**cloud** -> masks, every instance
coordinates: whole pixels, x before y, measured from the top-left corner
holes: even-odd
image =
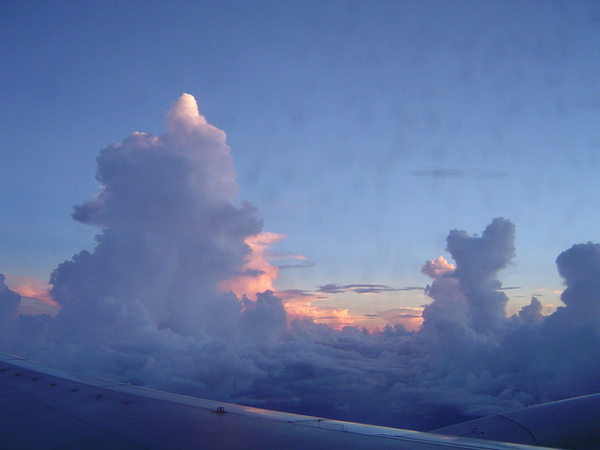
[[[287,264],[277,265],[276,267],[280,270],[293,269],[297,269],[308,268],[316,266],[317,265],[313,262],[309,261],[303,261],[305,262],[294,264]]]
[[[423,322],[423,308],[399,307],[383,311],[379,311],[373,314],[365,314],[364,316],[370,318],[365,321],[356,321],[357,326],[364,326],[376,332],[382,330],[390,330],[399,325],[406,335],[406,330],[413,331],[420,329]],[[378,326],[375,329],[374,325]],[[396,331],[401,328],[396,328]]]
[[[75,314],[79,323],[88,322],[86,328],[100,328],[102,315],[90,315],[89,310],[117,309],[137,322],[143,316],[153,327],[170,329],[185,336],[200,336],[219,324],[207,319],[207,312],[222,308],[227,311],[236,308],[237,300],[219,292],[219,284],[239,275],[247,269],[262,269],[265,274],[250,276],[268,287],[271,266],[246,261],[253,251],[258,254],[264,235],[260,235],[262,223],[256,216],[257,210],[246,201],[237,206],[234,202],[238,191],[233,163],[224,133],[206,122],[199,113],[193,96],[184,93],[173,105],[166,118],[167,133],[159,137],[145,133],[134,132],[120,144],[113,144],[102,151],[97,159],[97,179],[103,184],[100,194],[82,207],[88,214],[77,214],[78,219],[104,226],[93,252],[84,251],[58,266],[51,277],[52,296],[64,308],[59,317]]]
[[[183,94],[166,114],[166,132],[159,136],[137,132],[101,151],[97,161],[97,178],[103,186],[95,197],[75,208],[74,219],[100,227],[94,250],[79,252],[52,272],[50,296],[62,306],[56,317],[16,315],[21,297],[0,280],[0,349],[69,370],[192,395],[338,419],[425,430],[492,413],[600,390],[600,325],[599,244],[580,244],[562,253],[557,260],[558,271],[565,280],[564,305],[549,316],[541,316],[544,306],[536,298],[516,316],[507,317],[504,308],[508,299],[497,277],[514,257],[515,226],[505,218],[494,219],[481,236],[470,236],[466,231],[452,230],[446,240],[454,265],[441,258],[426,262],[422,270],[434,279],[425,291],[432,301],[422,311],[401,306],[353,318],[346,309],[323,306],[323,297],[346,292],[375,294],[417,287],[396,288],[379,284],[325,284],[315,293],[302,290],[274,291],[270,288],[278,269],[268,261],[276,256],[268,248],[282,236],[263,232],[257,208],[239,200],[234,167],[224,133],[206,122],[191,95]],[[368,332],[362,324],[382,320],[379,331]],[[305,262],[299,255],[287,254],[286,258]],[[422,321],[421,329],[408,325]]]
[[[290,321],[297,320],[310,320],[327,325],[336,329],[340,329],[346,326],[354,325],[356,318],[350,316],[348,308],[338,308],[317,303],[329,297],[320,295],[303,290],[290,289],[290,290],[277,291],[276,294],[281,299],[285,307]]]
[[[438,277],[425,291],[434,301],[424,308],[422,333],[441,360],[460,362],[468,367],[473,364],[473,353],[497,347],[505,331],[506,323],[505,307],[508,297],[500,291],[501,285],[496,274],[509,263],[515,251],[514,247],[515,227],[508,219],[497,218],[486,228],[481,236],[471,236],[464,230],[452,230],[447,237],[447,248],[455,262],[455,269],[449,272],[447,263],[438,259],[437,264],[430,261],[423,266],[422,270]],[[479,354],[477,362],[483,365],[484,357]],[[443,270],[435,270],[439,266]]]
[[[267,254],[269,246],[284,239],[285,235],[267,232],[262,232],[257,235],[247,237],[244,242],[249,246],[250,250],[245,258],[245,262],[240,273],[223,281],[219,285],[220,289],[224,291],[232,291],[240,298],[245,296],[256,301],[258,293],[273,289],[272,283],[277,278],[279,268],[270,264],[267,260]]]
[[[542,313],[543,307],[540,301],[536,297],[532,297],[530,304],[523,306],[518,315],[523,322],[529,324],[536,324],[540,323],[543,319],[543,315]]]
[[[586,244],[578,244],[563,252],[558,256],[556,262],[559,273],[564,279],[567,287],[561,296],[561,300],[570,310],[575,311],[584,315],[592,315],[596,317],[600,315],[600,244],[596,244],[589,242]]]
[[[447,262],[443,256],[440,256],[434,260],[428,261],[421,267],[421,272],[431,277],[432,278],[436,279],[445,274],[454,270],[455,270],[455,266]]]
[[[441,179],[446,178],[461,178],[466,177],[484,179],[492,179],[503,178],[509,175],[505,172],[495,171],[488,171],[476,169],[467,169],[433,168],[431,169],[425,169],[410,171],[411,175],[418,177],[425,177]]]
[[[255,302],[246,300],[243,303],[245,307],[241,315],[241,332],[246,336],[252,337],[258,341],[267,341],[275,337],[282,332],[287,324],[287,313],[282,303],[281,299],[275,296],[272,291],[268,290],[258,294]]]
[[[313,262],[308,260],[308,258],[293,252],[284,252],[274,251],[270,249],[265,249],[264,255],[265,259],[269,261],[283,260],[300,261],[292,264],[292,262],[285,264],[277,264],[276,266],[279,270],[301,268],[305,268],[314,267],[316,264]]]
[[[514,255],[515,226],[508,219],[498,218],[493,221],[484,231],[481,237],[471,237],[464,231],[452,230],[447,238],[447,248],[456,262],[456,269],[452,272],[452,276],[458,279],[467,301],[470,326],[476,331],[485,334],[502,332],[506,304],[508,297],[503,293],[498,291],[502,284],[496,278],[498,271],[506,267]]]
[[[465,176],[465,172],[463,170],[451,169],[427,169],[423,170],[416,170],[411,172],[413,176],[423,177],[442,178],[454,178],[461,177]]]
[[[335,294],[347,292],[362,294],[368,293],[373,294],[387,292],[413,290],[421,290],[424,288],[416,287],[394,288],[386,285],[374,284],[347,284],[343,285],[341,284],[332,283],[320,286],[319,285],[317,292],[321,292],[331,294]]]
[[[308,259],[304,256],[291,252],[276,252],[271,250],[267,250],[265,253],[265,257],[270,260],[285,259],[306,260]]]
[[[0,320],[6,320],[11,319],[16,317],[19,306],[21,300],[21,296],[16,292],[10,289],[5,283],[5,276],[2,274],[0,274]]]

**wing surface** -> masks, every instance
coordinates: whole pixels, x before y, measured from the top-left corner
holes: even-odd
[[[581,450],[595,450],[600,448],[600,394],[592,394],[534,406],[523,409],[481,418],[436,430],[435,433],[465,437],[470,437],[533,445],[541,445]]]

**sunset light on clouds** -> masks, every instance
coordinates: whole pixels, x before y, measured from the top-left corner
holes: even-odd
[[[23,297],[31,298],[39,300],[54,308],[59,308],[60,306],[57,302],[53,300],[49,292],[50,285],[37,279],[29,277],[16,275],[8,275],[6,281],[6,283],[10,286],[12,290],[16,292]]]
[[[595,205],[599,194],[600,10],[595,2],[310,1],[252,2],[229,0],[217,3],[107,2],[7,2],[0,7],[0,74],[2,110],[3,163],[0,167],[2,222],[0,229],[0,349],[67,370],[201,397],[334,418],[425,430],[471,418],[599,391],[600,211]]]
[[[274,233],[266,232],[261,232],[260,234],[246,238],[245,242],[248,246],[250,250],[247,256],[240,275],[236,275],[220,283],[220,289],[224,291],[233,291],[239,299],[244,295],[253,300],[256,300],[256,294],[268,290],[273,290],[273,281],[278,277],[278,268],[270,264],[265,258],[265,254],[268,250],[270,245],[285,239],[285,236]]]

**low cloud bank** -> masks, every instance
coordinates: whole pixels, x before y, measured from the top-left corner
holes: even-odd
[[[62,305],[58,316],[17,316],[20,297],[0,280],[0,349],[70,370],[166,390],[233,402],[340,419],[426,430],[493,413],[600,390],[600,246],[592,243],[575,245],[557,257],[558,270],[567,285],[562,297],[565,306],[545,318],[535,297],[517,316],[505,317],[506,297],[497,276],[514,255],[515,226],[505,218],[494,219],[479,238],[454,229],[447,237],[447,248],[455,265],[442,258],[426,262],[422,271],[434,279],[426,291],[433,301],[424,308],[422,329],[414,333],[397,326],[373,334],[352,326],[338,330],[305,317],[290,319],[281,299],[270,290],[255,291],[267,287],[277,271],[264,261],[265,246],[278,236],[264,234],[256,208],[246,202],[236,204],[238,192],[233,162],[222,131],[207,123],[192,96],[185,94],[174,103],[166,118],[167,130],[161,137],[139,132],[101,151],[96,175],[104,188],[93,199],[75,208],[73,219],[101,228],[93,252],[83,251],[59,265],[50,277],[52,299]],[[377,285],[322,286],[323,290],[387,289]]]

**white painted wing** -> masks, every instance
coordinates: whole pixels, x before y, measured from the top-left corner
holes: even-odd
[[[11,449],[287,449],[489,449],[515,449],[540,448],[460,437],[443,436],[406,430],[364,425],[259,409],[190,397],[76,375],[49,368],[31,361],[0,353],[0,448]]]

